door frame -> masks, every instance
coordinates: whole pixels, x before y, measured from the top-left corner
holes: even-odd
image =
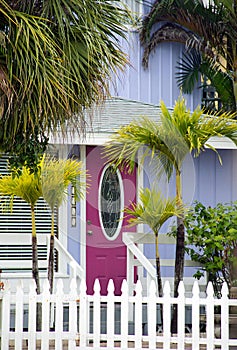
[[[80,200],[80,233],[81,231],[80,238],[81,242],[80,247],[80,264],[86,276],[86,234],[87,236],[86,229],[86,195],[84,198]],[[142,187],[144,183],[144,179],[143,172],[140,166],[140,162],[138,162],[138,170],[136,173],[136,198],[139,199],[139,188],[141,188]],[[88,144],[80,145],[80,150],[82,166],[83,170],[86,170],[87,165],[86,160],[86,147],[89,146],[103,146],[104,143],[99,143],[99,141],[97,145],[93,144],[92,145]],[[139,224],[138,227],[138,231],[140,232],[144,232],[143,225]],[[143,272],[142,268],[138,268],[138,276],[141,274],[142,277]],[[138,157],[139,160],[141,157],[141,152],[139,152]],[[140,248],[143,248],[141,243]]]

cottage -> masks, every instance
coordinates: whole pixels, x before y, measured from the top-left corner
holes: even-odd
[[[93,293],[94,278],[99,278],[103,294],[107,294],[107,285],[110,278],[114,280],[116,294],[120,294],[121,282],[128,277],[127,263],[129,260],[127,254],[131,254],[123,239],[124,232],[133,232],[137,230],[128,227],[122,211],[132,201],[136,201],[138,189],[143,186],[148,186],[156,180],[148,165],[130,174],[123,172],[114,172],[103,156],[103,145],[120,126],[128,123],[135,118],[146,115],[155,120],[159,119],[159,104],[162,99],[168,107],[172,108],[180,93],[175,80],[176,62],[181,55],[183,47],[178,44],[161,44],[150,58],[149,69],[144,69],[141,64],[142,51],[137,30],[128,28],[128,42],[122,43],[127,51],[131,62],[125,73],[116,78],[111,90],[111,97],[104,104],[93,111],[92,125],[88,124],[86,135],[82,137],[69,131],[68,137],[63,139],[58,135],[52,136],[51,142],[57,155],[64,158],[72,157],[82,161],[88,172],[88,180],[90,187],[84,199],[76,204],[72,187],[67,202],[59,208],[56,225],[57,231],[55,262],[55,277],[67,279],[73,275],[79,279],[85,276],[89,295]],[[187,157],[183,171],[183,194],[184,202],[191,203],[196,199],[207,205],[214,205],[219,202],[229,202],[237,199],[237,187],[235,181],[237,173],[236,148],[230,141],[214,138],[212,141],[222,157],[223,165],[220,165],[217,155],[208,150],[197,159]],[[13,213],[0,213],[0,267],[2,271],[2,279],[16,280],[20,277],[27,282],[31,275],[30,217],[29,208],[18,199]],[[50,228],[50,216],[45,204],[42,200],[37,206],[37,227],[39,238],[39,258],[42,277],[46,278],[47,238]],[[163,265],[163,277],[173,277],[174,244],[160,246]],[[192,110],[202,103],[202,91],[197,87],[193,94],[185,96],[188,107]],[[161,179],[160,186],[171,197],[174,193],[173,183],[168,184],[166,179]],[[145,258],[152,258],[153,250],[152,245],[140,246]],[[146,280],[142,268],[134,267],[135,279]],[[6,172],[6,156],[1,161],[1,173]],[[192,278],[193,269],[186,268],[185,274],[188,278]],[[137,11],[148,11],[145,5],[139,5]],[[139,227],[139,232],[146,232],[146,228]],[[87,111],[89,120],[91,112]]]

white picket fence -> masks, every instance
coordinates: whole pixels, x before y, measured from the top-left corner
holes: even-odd
[[[237,307],[237,299],[229,299],[227,285],[222,286],[222,299],[214,298],[212,285],[208,284],[206,296],[201,298],[197,281],[193,286],[192,297],[186,297],[183,282],[179,287],[179,298],[171,297],[169,281],[165,282],[164,289],[164,294],[162,298],[156,296],[156,289],[154,281],[151,281],[148,295],[143,297],[141,283],[137,281],[135,295],[129,296],[127,281],[122,282],[122,296],[114,296],[114,285],[112,279],[109,283],[107,296],[101,296],[99,280],[95,280],[94,295],[86,295],[86,281],[81,281],[80,293],[77,292],[76,280],[73,279],[70,286],[70,293],[65,294],[62,280],[58,280],[55,294],[50,296],[48,282],[43,283],[43,291],[40,295],[36,295],[34,282],[30,286],[30,290],[26,292],[20,280],[15,293],[11,292],[11,285],[5,285],[5,289],[0,292],[1,306],[1,350],[13,349],[18,350],[27,349],[31,350],[64,349],[70,350],[81,349],[126,349],[130,348],[139,349],[147,348],[152,349],[160,348],[165,350],[176,349],[188,349],[197,350],[201,349],[212,350],[216,348],[225,350],[237,348],[237,326],[235,322],[237,316],[230,314],[230,307]],[[173,303],[178,305],[178,327],[177,334],[171,334],[170,328]],[[37,330],[36,314],[37,305],[42,305],[42,328]],[[163,325],[161,325],[160,310],[157,305],[163,305]],[[190,310],[190,322],[187,326],[187,309]],[[221,311],[217,316],[214,311],[219,304]]]

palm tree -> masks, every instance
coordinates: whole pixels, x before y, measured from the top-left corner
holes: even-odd
[[[54,228],[55,220],[54,215],[55,209],[59,207],[66,198],[68,186],[71,184],[73,186],[74,190],[75,199],[77,200],[81,198],[85,192],[86,184],[82,181],[82,177],[86,175],[82,168],[82,163],[76,160],[68,159],[66,160],[62,159],[58,160],[50,158],[44,158],[42,164],[41,179],[42,189],[42,193],[44,198],[48,204],[51,210],[51,224],[50,247],[49,255],[48,260],[48,277],[50,288],[50,292],[53,293],[54,265]]]
[[[154,187],[153,189],[145,188],[140,190],[139,195],[139,204],[132,203],[130,208],[125,208],[124,212],[129,215],[128,223],[132,226],[139,224],[147,224],[152,230],[155,236],[156,258],[156,268],[157,280],[158,292],[159,296],[163,297],[163,290],[161,278],[160,263],[159,247],[158,240],[158,235],[161,227],[167,220],[173,216],[178,216],[180,214],[176,208],[176,203],[175,199],[164,198],[160,191],[157,191]],[[181,208],[180,212],[183,213],[183,208]]]
[[[0,195],[2,200],[7,197],[7,202],[10,203],[10,208],[12,208],[14,199],[15,197],[19,197],[29,204],[31,209],[32,227],[32,276],[35,281],[36,285],[36,290],[37,294],[40,294],[40,286],[38,264],[38,259],[37,240],[35,218],[35,205],[38,200],[42,195],[42,191],[40,178],[39,173],[35,174],[30,172],[29,168],[23,167],[20,174],[13,173],[9,175],[5,175],[0,177]]]
[[[1,150],[12,153],[23,153],[27,161],[38,163],[35,152],[28,152],[27,147],[32,151],[42,143],[41,155],[48,141],[47,134],[52,131],[57,131],[59,127],[65,133],[70,124],[74,130],[84,130],[85,124],[84,109],[101,102],[109,92],[109,83],[113,74],[124,68],[127,62],[127,56],[122,51],[119,44],[119,38],[126,35],[125,24],[131,17],[129,11],[119,2],[106,0],[102,1],[90,0],[34,1],[2,0],[0,6],[0,138]]]
[[[178,210],[183,206],[182,199],[182,191],[181,174],[183,161],[187,154],[192,153],[196,158],[204,150],[204,146],[216,151],[207,141],[212,136],[225,136],[229,138],[237,145],[237,123],[233,115],[225,113],[216,116],[204,115],[202,110],[198,108],[192,113],[186,109],[184,98],[179,98],[174,107],[173,111],[170,113],[165,104],[161,101],[161,114],[157,122],[145,117],[132,122],[128,125],[121,127],[111,138],[105,147],[105,154],[113,164],[122,168],[129,168],[132,172],[137,161],[138,150],[142,150],[143,154],[142,161],[148,156],[156,163],[156,169],[158,176],[164,171],[169,179],[174,170],[175,171],[176,181],[176,206]],[[184,241],[184,214],[177,217],[176,253],[175,262],[174,291],[174,296],[178,296],[178,288],[179,282],[183,279],[185,246]]]
[[[211,85],[215,87],[222,102],[223,108],[235,111],[237,98],[237,52],[236,48],[237,38],[237,8],[234,0],[212,1],[207,2],[203,0],[157,0],[153,4],[149,13],[143,20],[140,36],[144,49],[143,63],[145,67],[148,65],[149,55],[161,42],[178,42],[186,45],[187,51],[182,60],[178,65],[181,71],[178,75],[178,84],[183,87],[183,92],[190,93],[193,89],[195,82],[198,81],[198,73],[210,80]]]

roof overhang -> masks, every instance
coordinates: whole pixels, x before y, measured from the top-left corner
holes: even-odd
[[[93,145],[102,145],[109,140],[112,134],[116,132],[121,126],[128,125],[131,121],[136,120],[140,117],[145,116],[150,118],[155,121],[159,121],[159,116],[161,112],[160,106],[141,102],[139,101],[129,100],[117,97],[108,99],[101,105],[92,110],[88,111],[86,115],[86,129],[84,135],[68,129],[67,135],[63,137],[60,132],[50,136],[50,143],[57,144],[70,144]],[[217,149],[236,149],[236,145],[229,139],[224,137],[211,137],[208,143]],[[172,107],[168,109],[172,112]]]

